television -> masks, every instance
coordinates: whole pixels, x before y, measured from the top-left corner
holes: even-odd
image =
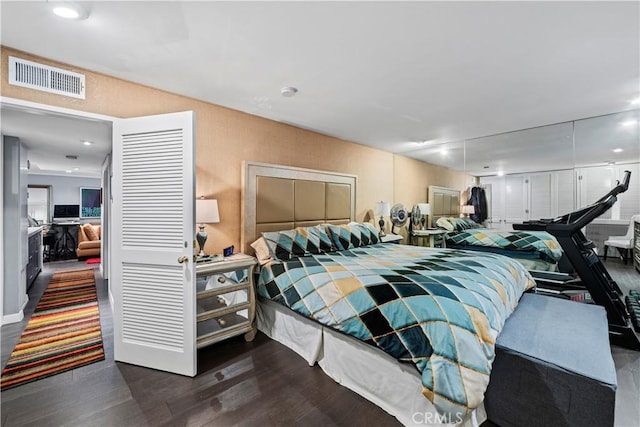
[[[54,205],[54,210],[53,217],[54,221],[58,219],[79,219],[80,213],[79,205]]]

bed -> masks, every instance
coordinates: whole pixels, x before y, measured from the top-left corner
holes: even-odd
[[[353,224],[356,177],[263,164],[245,163],[243,247],[255,250],[262,263],[257,283],[258,296],[257,325],[259,330],[297,352],[311,365],[317,363],[330,377],[376,404],[406,425],[424,424],[427,419],[433,424],[477,425],[484,421],[483,393],[488,381],[495,339],[523,292],[534,284],[520,263],[498,255],[470,253],[466,251],[380,244],[373,226],[365,224]],[[249,247],[262,234],[268,250]],[[307,210],[309,197],[315,201],[315,213]],[[325,236],[329,236],[336,249],[327,250]],[[433,319],[420,317],[428,312],[436,313]],[[306,197],[299,211],[295,201]],[[357,305],[362,312],[359,317],[352,311]],[[449,311],[438,311],[435,306],[447,306]],[[278,216],[273,213],[273,206],[278,206]],[[397,329],[389,331],[392,322]],[[299,184],[305,191],[296,190]]]
[[[558,271],[558,266],[563,254],[560,246],[555,237],[546,232],[534,231],[506,231],[487,228],[467,218],[460,218],[460,191],[443,187],[429,186],[429,199],[433,206],[432,224],[436,227],[447,231],[444,237],[447,247],[468,250],[496,253],[516,259],[529,270],[548,271]]]

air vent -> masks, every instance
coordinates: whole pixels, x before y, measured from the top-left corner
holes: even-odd
[[[85,75],[41,64],[10,56],[9,59],[9,84],[25,87],[33,89],[72,97],[76,98],[85,99]]]

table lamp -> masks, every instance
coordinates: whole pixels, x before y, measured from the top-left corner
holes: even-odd
[[[475,207],[472,205],[466,205],[462,206],[462,213],[467,217],[471,214],[475,214]]]
[[[374,207],[374,215],[380,217],[379,221],[380,231],[379,236],[381,237],[385,236],[384,229],[385,224],[384,220],[384,216],[390,216],[390,203],[381,201],[376,203]]]
[[[207,256],[204,251],[205,244],[208,236],[205,230],[205,224],[218,223],[220,222],[217,199],[207,199],[201,198],[196,200],[196,225],[198,223],[199,231],[196,236],[196,239],[199,245],[200,249],[197,257],[203,257]]]

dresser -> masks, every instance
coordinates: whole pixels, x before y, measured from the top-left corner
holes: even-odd
[[[42,269],[43,256],[42,251],[42,227],[29,227],[28,232],[28,260],[26,268],[26,284],[27,290],[31,286]]]
[[[634,222],[634,236],[633,257],[633,261],[635,269],[640,273],[640,221],[636,220]]]
[[[256,301],[253,275],[257,260],[253,257],[243,254],[235,254],[231,256],[206,262],[200,262],[196,264],[196,287],[197,291],[196,306],[197,348],[201,348],[243,333],[247,341],[253,340],[256,332],[254,322]]]

